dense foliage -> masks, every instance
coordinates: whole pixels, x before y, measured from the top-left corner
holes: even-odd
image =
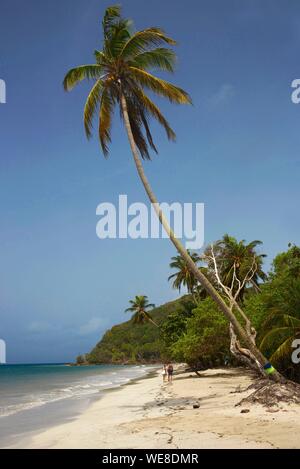
[[[131,320],[115,326],[104,334],[102,339],[86,357],[90,363],[121,363],[152,362],[160,361],[164,358],[167,358],[167,348],[163,340],[160,328],[156,327],[150,322],[146,322],[142,324],[136,324],[133,317]],[[168,317],[171,313],[180,315],[192,310],[194,305],[189,296],[187,295],[179,299],[165,304],[159,307],[152,309],[151,316],[156,323],[160,326]]]
[[[168,359],[185,362],[198,369],[223,365],[229,362],[234,363],[229,350],[229,331],[228,322],[209,297],[195,300],[195,295],[187,295],[177,300],[153,309],[150,313],[158,328],[149,321],[137,325],[134,314],[131,320],[116,326],[109,330],[86,358],[91,363],[119,363],[156,362]],[[287,251],[276,256],[273,262],[271,271],[263,283],[258,284],[259,288],[250,284],[244,292],[244,309],[258,333],[257,344],[277,369],[288,377],[300,381],[300,364],[292,363],[293,341],[300,336],[300,248],[291,245]]]
[[[292,344],[295,339],[300,337],[300,249],[296,246],[292,246],[288,251],[280,254],[273,260],[273,269],[267,281],[260,288],[261,292],[257,295],[253,294],[248,297],[245,302],[246,310],[254,325],[258,331],[258,338],[257,342],[261,349],[275,366],[284,374],[289,377],[295,379],[300,380],[300,364],[294,364],[291,359],[291,355],[293,351]]]
[[[212,367],[218,365],[223,365],[227,362],[229,355],[229,342],[228,323],[224,316],[217,308],[212,299],[208,298],[199,303],[197,308],[193,309],[191,316],[187,318],[183,333],[179,334],[177,340],[170,344],[168,349],[173,359],[180,361],[186,362],[198,369]]]

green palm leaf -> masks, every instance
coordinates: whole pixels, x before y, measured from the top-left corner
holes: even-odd
[[[137,87],[136,86],[133,90],[134,93],[143,107],[160,123],[165,130],[166,133],[169,140],[173,140],[173,142],[176,138],[176,137],[175,133],[170,126],[167,120],[165,119],[160,110],[153,102],[143,91],[141,88]]]
[[[159,28],[149,28],[137,32],[131,36],[124,46],[120,53],[120,57],[124,60],[133,58],[142,52],[146,51],[151,47],[158,46],[164,43],[171,45],[175,45],[176,43],[174,40],[165,35],[164,31]]]
[[[103,73],[103,69],[101,65],[97,64],[91,64],[89,65],[84,65],[76,67],[70,70],[66,75],[64,79],[63,85],[65,90],[68,91],[72,90],[79,82],[85,79],[98,79],[101,77],[101,73]]]
[[[102,22],[102,23],[104,38],[107,39],[111,36],[112,28],[114,24],[114,22],[120,18],[121,8],[122,7],[118,4],[110,6],[106,9]]]
[[[291,336],[291,331],[289,327],[284,326],[282,327],[278,327],[273,329],[266,334],[262,340],[260,344],[260,348],[262,351],[266,351],[266,350],[271,347],[275,345],[274,344],[282,342],[282,340],[287,338]]]
[[[100,101],[102,91],[104,86],[103,81],[99,80],[98,80],[93,87],[89,94],[85,105],[84,112],[84,124],[87,137],[90,138],[92,133],[92,124],[93,118]]]
[[[156,69],[170,72],[174,72],[174,66],[176,61],[176,57],[175,53],[171,50],[166,48],[156,48],[156,49],[149,51],[144,52],[134,57],[135,58],[127,63],[132,66],[141,68],[145,70],[150,69]]]
[[[274,364],[279,363],[287,357],[291,355],[292,347],[292,343],[294,339],[294,337],[288,337],[275,351],[272,355],[271,354],[270,361]]]
[[[104,50],[110,58],[118,58],[124,46],[127,42],[130,37],[131,21],[122,19],[113,25],[110,37],[110,40],[105,42]]]
[[[170,102],[181,104],[191,104],[192,102],[190,96],[182,89],[178,87],[143,70],[136,67],[130,66],[129,69],[135,79],[141,86],[149,89],[157,94],[167,98],[171,101]]]
[[[110,136],[112,117],[114,102],[110,94],[110,90],[107,86],[102,93],[100,105],[99,122],[99,138],[102,149],[105,156],[109,155],[108,154],[108,145],[111,141],[111,136]]]

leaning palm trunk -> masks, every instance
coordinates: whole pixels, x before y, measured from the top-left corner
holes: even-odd
[[[160,327],[155,321],[150,318],[148,318],[148,321],[152,324],[158,328],[160,328]]]
[[[163,227],[177,250],[185,260],[190,270],[215,302],[232,325],[234,330],[237,335],[246,345],[257,360],[262,368],[268,361],[256,346],[223,299],[201,271],[197,267],[192,260],[187,251],[179,240],[175,236],[175,235],[162,211],[145,174],[143,168],[137,149],[131,127],[127,107],[126,99],[123,93],[121,93],[121,107],[129,142],[137,170],[146,192]],[[272,380],[279,381],[283,378],[276,370],[270,377]]]

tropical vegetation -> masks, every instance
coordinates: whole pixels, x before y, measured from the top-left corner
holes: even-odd
[[[248,283],[258,292],[260,282],[266,280],[266,275],[262,267],[264,259],[267,255],[257,252],[257,248],[263,243],[257,239],[248,243],[244,240],[238,241],[235,237],[225,234],[222,239],[214,243],[214,252],[218,266],[221,280],[223,284],[229,287],[232,284],[234,272],[239,279],[243,279],[254,264],[255,268],[254,275]],[[242,302],[245,292],[248,285],[246,283],[239,293],[237,300]],[[212,261],[208,261],[208,269],[213,269]],[[234,292],[237,286],[235,284],[233,291]],[[209,248],[206,251],[207,254]]]
[[[121,363],[146,363],[159,362],[170,355],[161,336],[161,327],[170,315],[176,314],[180,317],[193,309],[194,304],[191,298],[187,295],[176,300],[154,308],[151,311],[151,318],[158,324],[159,328],[147,321],[140,324],[135,323],[133,318],[121,324],[115,326],[106,332],[102,338],[86,357],[89,363],[112,363],[116,364]]]
[[[239,363],[230,351],[229,322],[221,313],[211,298],[206,297],[196,301],[192,294],[187,294],[177,300],[152,309],[147,297],[141,296],[131,300],[129,310],[134,313],[130,320],[109,330],[91,352],[83,358],[90,363],[139,363],[160,362],[164,360],[184,361],[194,369],[201,370],[212,366],[238,365]],[[300,382],[300,365],[292,362],[293,341],[300,338],[300,247],[290,245],[288,250],[277,255],[273,261],[270,272],[264,275],[257,288],[250,284],[246,286],[243,297],[244,308],[257,332],[257,343],[269,360],[284,376]],[[142,312],[142,318],[138,317],[139,310],[151,309],[151,321]],[[78,362],[82,362],[81,356]]]

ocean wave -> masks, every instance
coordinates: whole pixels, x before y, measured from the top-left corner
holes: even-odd
[[[43,403],[41,402],[36,401],[34,402],[30,402],[19,404],[11,405],[1,408],[0,406],[0,418],[9,416],[25,410],[30,410],[36,407],[43,405]]]
[[[0,418],[10,416],[22,412],[27,411],[52,403],[66,399],[74,398],[77,399],[99,394],[99,391],[106,389],[119,387],[138,377],[148,371],[144,367],[138,366],[130,369],[125,368],[117,372],[115,371],[109,371],[105,374],[86,377],[84,382],[75,382],[66,386],[54,389],[36,394],[32,392],[26,395],[20,395],[18,399],[24,401],[0,406]],[[137,373],[137,368],[139,368],[139,373]],[[48,384],[52,385],[51,380]]]

